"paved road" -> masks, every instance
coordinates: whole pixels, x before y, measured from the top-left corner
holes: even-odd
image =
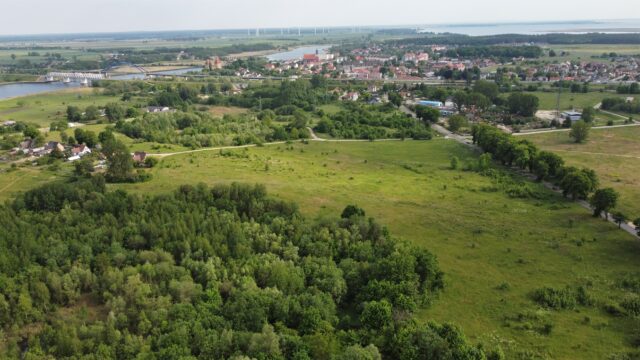
[[[459,135],[453,134],[442,126],[435,124],[431,127],[445,137],[452,139],[464,145],[481,151],[478,147],[473,144],[469,139]],[[622,224],[621,229],[627,232],[636,238],[640,238],[637,233],[633,224],[628,223],[626,224]],[[544,186],[554,192],[562,194],[562,191],[556,188],[553,184],[546,182],[541,182]],[[588,202],[581,200],[575,202],[592,213],[593,209]],[[524,172],[518,172],[522,175],[534,181],[536,177],[532,174]],[[414,113],[403,105],[400,110],[415,117]],[[608,221],[618,226],[612,218],[608,216]],[[637,126],[640,124],[633,124],[629,125],[621,125],[617,127],[632,126]],[[519,170],[513,169],[513,170],[517,172]],[[605,217],[603,214],[603,220]]]

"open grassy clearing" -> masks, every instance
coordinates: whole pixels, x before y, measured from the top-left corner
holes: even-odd
[[[210,113],[216,117],[222,117],[225,115],[238,115],[243,114],[248,112],[248,110],[243,108],[235,107],[217,106],[213,106],[208,109],[209,114]]]
[[[598,173],[603,186],[615,188],[621,194],[620,209],[632,218],[640,217],[640,181],[638,177],[640,170],[640,127],[625,127],[603,130],[592,130],[588,141],[584,144],[576,144],[568,137],[568,133],[554,133],[530,135],[526,137],[545,150],[557,151],[570,165],[590,167]]]
[[[90,105],[103,106],[108,103],[118,101],[119,97],[102,95],[99,89],[87,88],[72,88],[72,89],[5,100],[0,101],[0,121],[13,120],[26,122],[36,124],[42,127],[48,127],[51,122],[66,119],[66,110],[68,105],[72,105],[77,106],[83,109]]]
[[[560,101],[560,110],[582,109],[586,107],[592,107],[603,101],[601,100],[608,97],[625,97],[624,95],[620,95],[610,92],[600,92],[578,93],[570,93],[568,89],[563,89]],[[536,95],[540,100],[539,108],[542,110],[555,110],[557,105],[557,92],[545,92],[537,91],[530,94]]]
[[[609,54],[613,52],[619,55],[635,55],[640,54],[640,51],[637,46],[629,45],[599,45],[584,44],[580,45],[557,45],[547,46],[551,49],[554,49],[558,56],[551,58],[544,58],[553,61],[575,61],[598,62],[609,62],[609,58],[592,58],[592,56],[600,56],[604,53]],[[563,50],[568,53],[566,56],[559,56]]]
[[[52,181],[65,178],[71,174],[72,170],[71,164],[63,164],[59,170],[48,170],[47,167],[34,167],[30,166],[20,167],[14,170],[6,171],[10,168],[3,164],[0,168],[0,201],[4,201],[12,199],[17,193],[26,191],[33,188],[40,186]]]
[[[550,202],[511,199],[501,192],[488,191],[493,181],[478,174],[448,169],[450,156],[456,155],[465,161],[474,159],[475,155],[456,143],[444,140],[435,140],[427,142],[317,143],[273,146],[243,150],[202,152],[165,158],[153,172],[153,180],[146,183],[111,186],[145,194],[172,191],[178,184],[204,182],[208,184],[236,182],[265,183],[272,195],[297,202],[303,213],[313,217],[334,216],[348,204],[356,203],[389,227],[394,234],[425,246],[437,254],[447,277],[447,289],[433,307],[423,312],[421,318],[458,323],[472,341],[503,346],[512,357],[524,350],[557,359],[601,359],[630,348],[632,320],[610,317],[597,306],[576,311],[548,311],[540,309],[530,298],[531,292],[544,286],[557,287],[585,285],[600,302],[617,301],[623,294],[614,284],[617,277],[634,269],[640,249],[639,243],[610,224],[594,219],[583,209],[554,195]],[[551,335],[542,335],[536,329],[546,323],[554,324]]]

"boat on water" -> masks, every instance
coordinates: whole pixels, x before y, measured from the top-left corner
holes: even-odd
[[[87,86],[89,85],[89,80],[86,78],[84,78],[80,83],[82,84],[80,85]]]
[[[71,79],[67,77],[67,78],[64,79],[63,82],[64,83],[66,84],[71,83]]]

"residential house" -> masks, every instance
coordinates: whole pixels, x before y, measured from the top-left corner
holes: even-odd
[[[64,152],[65,148],[64,147],[61,143],[55,141],[51,141],[44,145],[45,150],[53,151],[56,150],[60,152]]]
[[[148,114],[149,113],[154,113],[167,112],[171,110],[169,107],[163,106],[148,106],[146,110]]]
[[[80,144],[82,145],[75,145],[71,150],[72,157],[77,156],[81,157],[91,153],[91,149],[87,146],[84,144]]]
[[[352,101],[358,101],[359,97],[359,93],[357,92],[348,92],[343,98],[343,100]]]
[[[147,156],[147,153],[143,151],[135,151],[132,157],[134,162],[139,163],[143,163],[145,160]]]
[[[23,141],[19,144],[19,146],[20,150],[25,153],[29,152],[29,151],[35,147],[35,140],[31,139],[27,139]]]

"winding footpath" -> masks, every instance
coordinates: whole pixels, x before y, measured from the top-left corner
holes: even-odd
[[[148,153],[147,156],[162,158],[171,156],[202,152],[239,149],[249,148],[261,146],[269,146],[287,144],[287,141],[279,141],[273,142],[264,143],[260,145],[254,144],[228,146],[212,147],[190,150],[166,153]],[[370,140],[364,139],[327,139],[318,137],[311,127],[307,127],[311,137],[308,141],[326,142],[335,143],[344,143],[367,142],[403,141],[412,141],[412,139],[400,139],[394,138]]]

